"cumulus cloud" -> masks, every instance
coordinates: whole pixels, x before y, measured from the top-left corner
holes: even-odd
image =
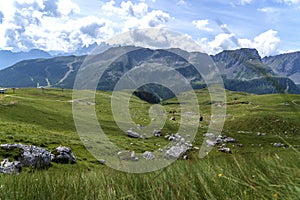
[[[0,2],[0,12],[2,12],[4,17],[0,26],[0,49],[9,49],[15,51],[26,51],[35,48],[51,51],[73,51],[79,48],[96,42],[101,43],[99,42],[109,35],[114,34],[109,22],[111,21],[94,16],[79,18],[74,17],[74,14],[80,12],[78,5],[69,0],[15,0],[8,3]]]
[[[79,6],[71,0],[13,0],[9,1],[0,1],[0,49],[7,49],[15,51],[26,51],[35,48],[51,51],[58,51],[71,52],[77,49],[97,42],[98,44],[112,36],[117,32],[130,30],[135,28],[158,27],[162,27],[167,22],[172,19],[170,15],[160,10],[156,10],[150,9],[146,3],[142,1],[135,3],[131,1],[123,1],[118,5],[113,1],[105,2],[99,10],[99,15],[104,17],[92,16],[82,17]]]
[[[207,20],[195,20],[191,22],[196,26],[197,29],[206,31],[211,32],[213,31],[213,29],[208,27],[209,23],[210,22],[206,19]]]
[[[278,36],[278,32],[271,29],[271,30],[264,32],[257,36],[253,39],[237,38],[234,34],[230,33],[223,33],[216,35],[214,39],[210,40],[206,38],[202,38],[198,40],[199,45],[204,49],[206,53],[211,54],[215,54],[220,52],[224,50],[242,48],[254,48],[258,50],[259,54],[263,57],[271,55],[278,53],[278,46],[280,42],[280,38]]]
[[[123,24],[122,29],[122,31],[127,31],[136,28],[160,27],[163,27],[164,24],[172,19],[170,15],[167,13],[160,10],[150,10],[147,4],[143,2],[135,3],[130,2],[132,1],[122,2],[119,6],[115,5],[115,1],[109,1],[102,6],[102,10],[104,11],[106,15],[112,17],[117,16],[121,22],[118,23]]]
[[[221,34],[216,35],[213,40],[209,40],[208,38],[202,38],[198,40],[198,43],[203,50],[204,48],[205,53],[211,54],[215,54],[227,49],[233,49],[237,47],[233,41],[234,34],[221,33]]]
[[[263,57],[271,55],[278,53],[278,46],[280,42],[280,38],[278,36],[278,32],[271,29],[263,33],[262,33],[256,37],[252,41],[248,39],[240,39],[238,40],[241,47],[243,47],[256,48],[261,56]]]

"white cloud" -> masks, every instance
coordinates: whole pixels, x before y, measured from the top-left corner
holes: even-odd
[[[240,0],[239,3],[241,5],[251,4],[253,1],[254,0]]]
[[[300,3],[300,0],[274,0],[279,3],[283,3],[289,5],[296,5]]]
[[[183,6],[187,4],[186,1],[182,0],[179,0],[177,3],[177,5],[179,5]]]
[[[221,33],[221,34],[216,35],[214,39],[210,41],[209,42],[208,38],[200,38],[202,39],[198,40],[198,43],[203,50],[204,48],[205,53],[211,54],[215,54],[227,49],[232,49],[236,48],[236,46],[233,41],[234,34]]]
[[[0,26],[0,49],[8,49],[16,51],[24,50],[24,51],[36,48],[51,51],[49,50],[62,51],[73,51],[83,46],[96,42],[100,43],[101,41],[114,33],[111,27],[111,21],[94,16],[90,16],[81,18],[76,18],[74,14],[80,12],[78,5],[69,0],[53,0],[49,1],[35,0],[15,0],[8,3],[0,2],[0,12],[3,13],[4,17]],[[8,6],[3,10],[3,5]]]
[[[102,6],[102,11],[108,16],[112,18],[117,18],[116,22],[118,26],[123,32],[137,28],[159,27],[163,27],[165,23],[171,20],[172,18],[169,14],[160,10],[150,10],[147,4],[143,2],[135,3],[130,2],[132,1],[122,2],[119,6],[115,5],[115,1],[109,1]]]
[[[254,40],[252,43],[253,47],[257,49],[259,53],[262,57],[275,54],[275,52],[276,54],[278,49],[277,49],[280,42],[280,39],[277,34],[278,34],[278,32],[271,29],[265,32],[254,38]]]
[[[173,18],[169,14],[160,10],[151,9],[145,2],[148,1],[155,2],[152,0],[147,0],[134,3],[131,1],[123,1],[117,5],[113,0],[105,3],[99,4],[99,15],[104,17],[92,16],[88,16],[82,17],[79,6],[72,0],[16,0],[4,1],[0,0],[0,49],[8,49],[16,51],[26,51],[35,48],[51,51],[65,51],[72,52],[79,48],[96,42],[99,43],[111,37],[117,32],[132,30],[136,28],[158,27],[162,27]]]
[[[132,30],[130,32],[126,32],[110,39],[106,42],[112,45],[120,45],[118,44],[127,45],[132,45],[139,46],[147,48],[156,49],[161,48],[165,49],[174,48],[179,48],[183,50],[189,51],[193,51],[204,52],[202,48],[188,35],[184,34],[184,35],[162,28],[150,28],[146,29],[142,29]]]
[[[277,34],[278,34],[278,32],[271,29],[259,35],[252,40],[246,39],[238,39],[238,41],[241,47],[250,48],[256,48],[261,56],[263,57],[276,54],[277,52],[278,54],[278,46],[280,42],[280,39]]]
[[[259,11],[265,13],[270,14],[278,12],[278,9],[277,9],[273,7],[265,7],[257,9]]]
[[[267,31],[262,33],[254,38],[253,40],[244,38],[238,38],[233,34],[222,33],[215,36],[216,37],[212,40],[208,40],[207,38],[202,38],[198,40],[199,45],[204,49],[206,53],[211,54],[215,54],[220,52],[224,50],[242,48],[254,48],[258,50],[259,54],[263,57],[271,55],[278,53],[278,46],[280,42],[280,38],[277,36],[278,32],[271,29]]]
[[[197,29],[206,31],[210,32],[214,31],[212,30],[214,29],[207,27],[209,25],[209,21],[207,19],[205,20],[195,20],[191,22],[196,26]]]
[[[59,12],[63,15],[69,15],[73,13],[79,13],[80,11],[79,6],[71,1],[72,0],[60,0],[57,5],[58,9]]]

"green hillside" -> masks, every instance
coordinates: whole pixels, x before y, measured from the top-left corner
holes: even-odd
[[[181,159],[165,169],[145,174],[128,174],[116,171],[100,163],[85,149],[76,132],[72,112],[72,90],[47,89],[43,92],[39,89],[18,89],[14,92],[9,90],[7,94],[0,95],[0,143],[20,143],[36,145],[50,150],[60,145],[70,146],[77,158],[78,163],[74,165],[65,165],[55,164],[47,170],[42,171],[26,170],[17,176],[8,176],[0,175],[0,182],[1,186],[0,199],[233,199],[297,199],[300,194],[300,180],[299,176],[300,158],[299,154],[300,136],[300,95],[289,94],[255,95],[227,91],[227,115],[225,124],[222,134],[235,138],[238,142],[228,144],[233,154],[226,154],[214,148],[206,158],[198,160],[198,150],[188,151],[189,157],[188,161]],[[140,152],[157,150],[159,145],[166,145],[169,141],[164,136],[169,133],[176,133],[178,129],[180,116],[180,110],[177,99],[173,99],[163,102],[167,115],[167,122],[162,130],[163,137],[154,137],[144,140],[127,137],[116,125],[111,114],[110,99],[112,93],[108,92],[97,91],[96,98],[95,107],[100,124],[109,138],[121,148]],[[206,89],[196,90],[202,118],[193,146],[201,146],[204,135],[210,122],[210,108],[217,105],[211,102]],[[133,119],[137,124],[146,125],[151,121],[148,115],[148,109],[152,106],[132,95],[130,103],[130,111]],[[273,143],[282,143],[286,148],[273,147]],[[174,116],[176,120],[168,120]]]

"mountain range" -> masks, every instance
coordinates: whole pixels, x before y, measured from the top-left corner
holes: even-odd
[[[236,50],[227,50],[215,55],[210,55],[223,77],[225,88],[231,90],[260,94],[273,93],[300,93],[300,91],[296,84],[300,84],[300,52],[288,53],[269,57],[261,58],[256,49],[243,48]],[[46,86],[53,87],[72,88],[77,73],[86,56],[64,56],[48,58],[46,54],[42,54],[43,58],[24,60],[0,71],[0,86],[5,87],[29,87]],[[191,65],[189,61],[179,56],[178,52],[183,55],[202,54],[194,52],[192,53],[177,49],[171,49],[167,50],[159,49],[155,50],[129,46],[125,47],[113,47],[102,53],[99,58],[104,59],[109,59],[111,54],[115,54],[122,48],[130,53],[121,56],[109,66],[100,80],[98,85],[98,89],[107,90],[113,90],[115,85],[123,74],[137,66],[141,66],[145,63],[153,62],[162,64],[173,68],[184,76],[191,84],[195,88],[201,88],[205,87],[204,79],[198,74],[194,66]],[[143,91],[153,93],[159,97],[165,99],[173,95],[170,91],[164,90],[158,85],[140,87]]]
[[[42,58],[51,58],[52,56],[48,53],[44,51],[36,49],[34,49],[27,52],[13,52],[9,50],[1,50],[0,53],[0,69],[2,69],[10,66],[20,61],[24,60]]]

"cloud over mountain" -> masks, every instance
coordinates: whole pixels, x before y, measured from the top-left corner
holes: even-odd
[[[133,28],[156,27],[160,26],[171,19],[170,15],[160,10],[150,10],[147,4],[143,2],[133,3],[130,1],[122,2],[118,7],[114,1],[110,1],[101,6],[99,11],[103,16],[99,15],[95,16],[84,16],[80,15],[80,6],[71,0],[13,0],[11,1],[0,1],[0,49],[6,49],[16,51],[27,51],[31,49],[40,49],[48,51],[58,51],[71,52],[77,49],[97,42],[98,43],[114,35],[116,32],[129,30]]]

